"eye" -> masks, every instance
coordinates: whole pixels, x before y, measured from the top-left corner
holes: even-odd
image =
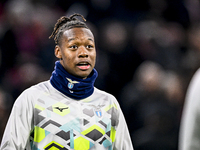
[[[70,46],[70,49],[77,49],[79,47],[77,45],[74,45]]]
[[[94,47],[91,45],[87,45],[86,48],[91,49]]]

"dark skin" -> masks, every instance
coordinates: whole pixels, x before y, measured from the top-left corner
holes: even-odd
[[[62,35],[60,44],[55,46],[55,56],[60,59],[61,59],[60,62],[67,72],[75,76],[83,79],[87,78],[93,69],[95,65],[96,59],[96,51],[95,46],[94,37],[92,33],[89,29],[83,28],[73,28],[68,30],[64,31],[63,35]]]

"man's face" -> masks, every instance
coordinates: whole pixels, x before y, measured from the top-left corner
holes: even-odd
[[[67,72],[77,77],[86,78],[90,74],[93,69],[95,65],[96,59],[96,52],[94,40],[94,37],[92,33],[89,29],[83,28],[73,28],[68,30],[66,30],[63,34],[61,41],[62,39],[60,46],[57,45],[55,48],[55,53],[56,57],[61,59],[60,62]]]

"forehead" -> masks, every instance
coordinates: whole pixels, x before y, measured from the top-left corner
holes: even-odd
[[[71,28],[71,29],[64,31],[63,36],[66,40],[73,39],[78,39],[89,38],[93,40],[94,40],[94,37],[92,33],[89,29],[83,28]]]

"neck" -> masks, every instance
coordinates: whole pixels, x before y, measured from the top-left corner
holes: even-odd
[[[71,98],[78,100],[86,98],[92,94],[94,90],[94,83],[98,75],[97,71],[94,68],[91,73],[88,77],[84,78],[79,78],[72,75],[68,73],[60,63],[58,60],[55,64],[55,69],[52,73],[52,75],[50,79],[52,86],[62,93]]]

